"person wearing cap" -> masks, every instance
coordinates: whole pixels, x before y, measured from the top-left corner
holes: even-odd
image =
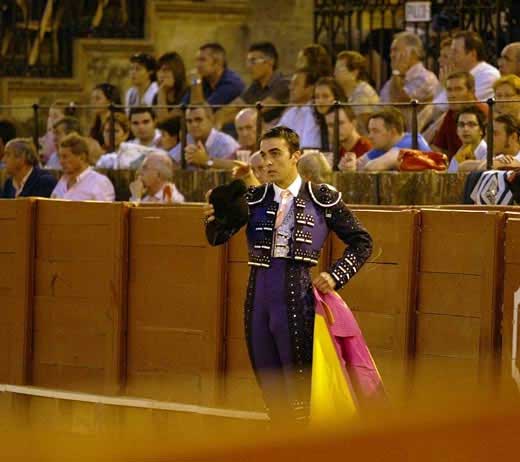
[[[133,55],[130,59],[130,78],[133,86],[126,93],[125,104],[128,113],[131,106],[152,106],[157,93],[159,89],[156,79],[156,61],[154,57],[145,53],[140,53]]]
[[[340,289],[355,275],[371,254],[373,240],[341,199],[341,194],[329,185],[304,182],[298,172],[297,164],[300,157],[299,136],[290,128],[278,126],[264,133],[260,139],[260,151],[266,165],[268,184],[250,188],[246,195],[212,200],[213,191],[205,208],[206,236],[211,245],[223,245],[247,221],[248,261],[251,269],[245,304],[245,325],[247,345],[252,365],[261,388],[272,422],[279,423],[289,416],[298,422],[305,422],[309,415],[310,389],[310,376],[313,352],[313,332],[315,305],[313,286],[322,293]],[[317,265],[322,248],[330,231],[334,232],[347,246],[342,256],[328,269],[312,279],[309,268]],[[223,205],[231,204],[234,211],[242,210],[240,202],[245,205],[243,213],[230,220]]]

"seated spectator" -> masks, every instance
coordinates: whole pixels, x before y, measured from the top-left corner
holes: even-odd
[[[284,104],[288,102],[289,98],[289,80],[277,70],[278,66],[278,53],[274,45],[269,42],[260,42],[250,45],[247,56],[246,65],[252,79],[252,83],[239,97],[234,99],[231,104],[239,106],[246,104],[254,104],[258,102],[265,104]],[[234,107],[226,107],[216,113],[216,127],[221,128],[226,124],[230,123],[238,112],[238,108]],[[268,123],[278,119],[283,112],[283,108],[263,108],[262,111],[264,121]]]
[[[0,120],[0,168],[3,168],[3,159],[5,146],[8,142],[16,137],[16,129],[13,123],[7,120]]]
[[[404,117],[400,111],[394,108],[387,108],[381,111],[373,113],[369,118],[368,125],[368,137],[374,148],[359,158],[357,164],[358,170],[377,171],[398,169],[398,157],[400,148],[412,148],[412,134],[405,131],[405,122]],[[418,149],[422,151],[430,151],[430,146],[419,133],[418,138]]]
[[[187,83],[185,66],[182,58],[177,52],[171,52],[162,55],[158,61],[157,82],[158,80],[159,89],[154,99],[154,105],[163,106],[180,105],[183,97],[186,93],[188,87]],[[178,109],[156,107],[157,119],[160,120],[176,115],[180,116],[182,112]]]
[[[484,138],[485,134],[485,130],[486,116],[482,110],[475,105],[462,108],[456,115],[457,133],[461,140],[462,144],[458,151],[451,159],[448,169],[448,173],[454,173],[458,171],[468,171],[475,170],[476,167],[473,161],[481,161],[486,159],[487,153],[487,145]]]
[[[353,106],[352,109],[356,115],[358,132],[365,133],[369,114],[374,112],[375,108],[372,105],[379,102],[379,96],[372,86],[368,82],[369,78],[366,58],[356,51],[341,51],[337,57],[334,76],[336,80],[341,86],[347,98],[348,103],[364,105],[362,106]]]
[[[510,114],[517,118],[520,118],[520,77],[516,75],[506,75],[495,81],[494,87],[496,102],[496,112],[500,114]],[[500,100],[508,100],[511,102],[503,102]]]
[[[418,129],[428,141],[432,139],[440,125],[442,116],[448,109],[448,105],[442,103],[447,103],[448,99],[445,87],[447,77],[452,74],[451,51],[452,40],[451,37],[445,37],[440,44],[440,52],[438,61],[439,65],[439,85],[431,105],[424,106],[418,116]]]
[[[323,77],[318,80],[315,85],[314,90],[313,100],[315,104],[314,111],[315,118],[317,123],[320,128],[320,136],[321,140],[320,147],[322,151],[327,152],[331,151],[328,135],[328,131],[325,118],[326,115],[333,106],[333,102],[337,101],[343,103],[347,102],[343,91],[339,84],[331,77]]]
[[[202,104],[206,102],[210,105],[223,105],[231,103],[234,99],[241,95],[245,86],[239,75],[227,67],[226,54],[225,50],[219,43],[208,43],[201,46],[198,51],[196,59],[196,69],[190,79],[191,87],[181,101],[187,104]]]
[[[125,103],[127,114],[132,106],[152,106],[155,97],[159,88],[156,79],[156,61],[154,57],[145,53],[140,53],[133,55],[130,59],[130,78],[132,85],[126,93]]]
[[[332,173],[332,169],[329,163],[325,157],[321,152],[310,152],[302,155],[297,164],[298,171],[304,181],[310,181],[316,184],[330,183],[330,178]]]
[[[256,151],[250,158],[250,165],[253,173],[256,178],[261,185],[268,182],[267,172],[267,168],[263,159],[260,152]]]
[[[29,197],[49,197],[56,185],[57,181],[53,175],[46,171],[39,168],[39,159],[33,143],[30,139],[15,138],[8,142],[6,146],[4,158],[6,171],[9,176],[4,186],[2,198]]]
[[[130,132],[130,126],[129,121],[125,114],[121,113],[114,113],[114,139],[115,147],[112,152],[103,155],[96,164],[96,168],[105,169],[127,169],[131,168],[132,163],[142,156],[147,152],[151,152],[151,148],[145,148],[135,143],[127,142]],[[104,120],[103,129],[105,145],[110,146],[112,143],[112,121],[110,116]]]
[[[372,145],[368,139],[360,135],[356,127],[356,118],[352,109],[347,106],[342,106],[338,109],[340,150],[339,153],[339,162],[338,166],[339,170],[352,170],[352,163],[355,171],[356,160],[364,155],[368,151],[372,149]],[[326,115],[326,121],[330,140],[334,140],[334,130],[335,110],[333,109]]]
[[[408,32],[402,32],[395,35],[391,45],[390,54],[392,70],[392,78],[386,82],[380,92],[381,102],[408,102],[415,99],[421,102],[432,101],[437,91],[439,84],[438,80],[434,73],[426,69],[422,62],[424,59],[424,51],[421,39],[415,34]]]
[[[159,145],[160,148],[170,155],[171,155],[174,148],[179,144],[180,140],[180,135],[181,121],[179,117],[175,116],[174,117],[170,117],[158,122],[157,127],[161,134]]]
[[[129,116],[131,132],[134,138],[129,142],[148,147],[157,147],[160,141],[161,136],[160,131],[156,129],[156,118],[153,109],[148,107],[141,107],[137,108],[132,108]]]
[[[282,116],[278,124],[288,127],[295,131],[300,136],[300,145],[303,149],[308,148],[321,148],[321,139],[320,128],[317,122],[313,107],[309,105],[312,102],[314,90],[314,86],[317,80],[317,75],[313,74],[309,69],[303,68],[295,71],[292,77],[290,85],[290,103],[299,105],[294,107],[289,107]]]
[[[333,74],[333,67],[331,58],[328,52],[322,45],[316,44],[311,44],[306,46],[298,52],[296,63],[296,68],[303,68],[307,69],[318,78],[323,77],[331,77]]]
[[[473,76],[475,80],[475,93],[478,101],[483,101],[493,97],[493,84],[500,76],[500,72],[496,68],[485,61],[484,43],[478,34],[472,31],[462,31],[457,33],[453,36],[452,47],[452,60],[454,72],[461,71],[470,72]]]
[[[235,118],[235,128],[238,135],[239,150],[245,150],[250,151],[250,153],[254,152],[256,148],[257,132],[257,113],[256,109],[246,108],[240,111]]]
[[[40,151],[40,158],[43,164],[46,164],[51,155],[56,152],[56,142],[54,134],[54,124],[66,116],[75,117],[77,111],[74,102],[63,100],[56,100],[51,105],[48,112],[47,123],[47,129],[46,134],[39,139]]]
[[[88,161],[89,157],[87,140],[79,135],[72,133],[61,140],[59,147],[59,159],[63,170],[63,174],[52,193],[51,198],[81,201],[87,200],[104,201],[114,201],[115,197],[115,193],[113,185],[107,177],[93,170],[89,165]]]
[[[103,131],[103,120],[110,115],[109,104],[122,105],[121,98],[118,88],[108,83],[103,83],[95,86],[91,93],[91,105],[96,107],[94,109],[95,117],[94,122],[90,129],[90,137],[97,141],[100,146],[104,147],[105,151],[109,148],[109,145],[104,145],[105,141]]]
[[[45,169],[57,170],[61,170],[61,165],[59,159],[58,152],[61,141],[68,135],[73,134],[80,134],[80,124],[78,119],[74,117],[66,116],[57,121],[53,126],[53,130],[55,142],[55,150],[48,159],[45,165]]]
[[[222,132],[215,129],[213,123],[213,112],[211,108],[207,107],[191,107],[186,112],[186,124],[188,133],[187,140],[187,145],[184,153],[187,163],[194,167],[205,168],[227,169],[231,170],[234,166],[233,158],[236,151],[239,147],[238,143],[230,136]],[[171,157],[177,164],[181,164],[181,146],[179,145],[172,150]]]
[[[509,44],[502,49],[501,55],[498,61],[500,73],[505,76],[506,75],[512,74],[520,77],[520,42],[514,42]]]
[[[520,119],[517,118],[509,114],[503,114],[496,117],[494,121],[493,143],[494,147],[495,157],[499,155],[510,158],[514,158],[518,161],[520,161]]]
[[[141,166],[136,180],[130,184],[131,198],[130,200],[135,202],[156,203],[180,203],[185,201],[184,197],[178,190],[173,182],[173,163],[169,156],[164,153],[156,151],[148,155]]]
[[[455,119],[456,114],[461,108],[461,104],[455,104],[454,101],[476,101],[475,92],[475,84],[474,77],[468,72],[457,72],[449,75],[445,83],[449,104],[449,109],[445,115],[439,128],[432,141],[432,149],[447,154],[449,161],[460,148],[462,143],[457,133],[457,127]],[[474,103],[483,110],[486,115],[488,110],[487,105],[483,103]]]
[[[494,121],[493,142],[494,150],[493,169],[509,169],[518,168],[520,164],[520,121],[512,115],[507,114],[503,114],[496,117]],[[474,170],[486,170],[487,160],[474,161],[475,166]],[[466,161],[464,165],[470,167],[472,161]]]
[[[255,151],[250,158],[248,163],[241,161],[235,161],[232,171],[233,178],[240,179],[248,186],[257,186],[263,184],[268,183],[267,168],[264,160],[259,151]]]

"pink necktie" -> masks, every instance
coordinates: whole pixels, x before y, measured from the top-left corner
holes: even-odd
[[[290,199],[291,201],[292,196],[291,192],[287,190],[283,190],[281,193],[281,200],[279,208],[277,214],[275,224],[275,228],[278,228],[282,223],[289,209]]]

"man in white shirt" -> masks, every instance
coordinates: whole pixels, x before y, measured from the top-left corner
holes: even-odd
[[[144,53],[139,53],[130,57],[130,78],[133,86],[126,92],[125,104],[128,109],[133,106],[152,106],[154,98],[159,89],[156,79],[156,61],[151,55]]]
[[[448,173],[454,173],[460,171],[471,171],[476,170],[479,162],[486,159],[487,153],[487,144],[484,138],[486,115],[478,106],[474,105],[461,109],[456,116],[457,134],[463,145],[452,158],[448,168]]]
[[[58,153],[60,142],[68,135],[73,133],[80,134],[80,124],[78,119],[74,117],[66,116],[56,122],[53,126],[53,130],[56,147],[56,151],[52,153],[46,163],[45,168],[53,170],[61,170],[61,165],[59,161]]]
[[[94,171],[90,166],[88,162],[88,145],[86,139],[76,134],[72,134],[67,136],[61,141],[59,149],[59,158],[63,172],[62,176],[52,193],[51,198],[81,201],[89,200],[102,201],[115,201],[115,191],[113,185],[107,177]]]
[[[173,163],[169,156],[163,153],[156,151],[146,157],[139,171],[139,174],[136,180],[130,184],[131,197],[131,201],[137,202],[158,203],[179,203],[184,202],[184,197],[178,190],[173,182]]]
[[[493,141],[494,150],[493,169],[511,169],[520,167],[520,121],[512,115],[508,114],[501,114],[495,118],[494,122]],[[484,160],[480,161],[472,161],[476,166],[475,170],[485,170],[487,161]],[[470,160],[464,163],[469,164]]]
[[[435,74],[425,68],[422,62],[424,58],[424,49],[420,38],[415,34],[408,32],[402,32],[395,35],[391,47],[390,55],[392,70],[392,76],[385,84],[381,90],[380,94],[381,102],[408,102],[413,99],[423,102],[432,100],[439,86],[439,82]]]
[[[484,101],[494,96],[493,84],[500,76],[499,70],[485,61],[484,45],[480,36],[476,33],[472,31],[460,31],[453,36],[452,47],[452,62],[455,71],[463,71],[470,72],[473,76],[475,80],[475,92],[476,96],[479,101]]]
[[[282,116],[278,125],[288,127],[295,131],[300,137],[300,143],[302,148],[321,148],[321,140],[320,129],[316,121],[313,108],[307,104],[312,101],[314,86],[317,80],[317,75],[304,67],[295,71],[290,83],[290,103],[296,104],[301,106],[287,108]]]
[[[186,112],[186,124],[188,133],[187,140],[187,145],[184,153],[187,163],[191,166],[201,168],[210,168],[231,170],[235,166],[234,161],[235,153],[240,146],[235,139],[223,132],[219,131],[214,128],[214,121],[212,107],[191,107]],[[177,145],[171,153],[171,157],[177,164],[181,164],[181,154],[180,145]]]
[[[520,76],[520,42],[513,42],[504,47],[498,60],[499,68],[501,75],[507,75],[512,74]]]
[[[131,132],[135,138],[129,142],[148,147],[157,147],[160,141],[161,135],[160,131],[156,129],[156,124],[155,113],[151,108],[145,107],[139,108],[132,108],[129,115]]]
[[[257,110],[252,108],[244,108],[238,112],[235,118],[235,127],[238,136],[239,150],[247,150],[254,153],[256,147],[257,131]]]

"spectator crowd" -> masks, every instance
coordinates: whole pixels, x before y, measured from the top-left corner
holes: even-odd
[[[76,107],[70,101],[56,100],[48,111],[47,130],[36,148],[31,139],[17,137],[15,126],[7,120],[0,120],[0,166],[9,175],[0,197],[38,196],[74,200],[115,201],[114,187],[105,175],[97,171],[105,169],[133,169],[137,171],[136,179],[130,186],[131,200],[147,202],[183,202],[184,197],[173,182],[173,171],[181,166],[191,170],[210,169],[230,170],[238,177],[253,174],[260,183],[266,181],[262,155],[255,150],[258,131],[282,124],[299,133],[301,149],[300,170],[304,178],[322,182],[330,171],[335,157],[339,171],[372,171],[399,170],[402,150],[414,147],[426,154],[436,152],[445,154],[447,172],[482,170],[486,168],[488,104],[482,102],[494,97],[493,159],[495,167],[520,164],[520,42],[510,43],[501,52],[497,68],[486,61],[484,41],[473,31],[461,31],[445,38],[440,44],[439,73],[427,69],[422,38],[405,30],[394,35],[390,44],[391,75],[378,92],[370,80],[367,57],[349,49],[331,57],[323,46],[314,44],[304,47],[297,55],[292,76],[280,72],[277,48],[270,42],[253,43],[244,59],[250,78],[249,85],[227,65],[226,50],[218,43],[204,43],[197,51],[195,69],[187,73],[182,57],[174,51],[157,58],[143,52],[130,57],[131,88],[123,96],[117,87],[109,83],[97,84],[91,92],[91,115],[88,126],[81,126]],[[407,104],[418,100],[417,126],[420,132],[415,139],[411,132],[413,112]],[[59,181],[49,170],[61,170]],[[185,142],[181,142],[184,125],[186,129]]]

